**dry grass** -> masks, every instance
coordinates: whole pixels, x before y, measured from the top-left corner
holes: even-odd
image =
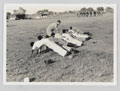
[[[113,81],[113,16],[111,15],[103,15],[105,16],[88,18],[72,17],[58,17],[45,19],[35,20],[28,20],[12,21],[8,22],[7,33],[7,71],[7,81],[11,82],[16,82],[20,81],[21,82],[26,76],[34,80],[31,81],[40,82],[63,82],[61,81],[70,82],[109,82]],[[70,60],[68,57],[62,57],[59,55],[51,51],[43,54],[41,56],[40,54],[35,56],[34,58],[30,59],[29,58],[31,51],[31,47],[30,49],[29,43],[36,40],[38,35],[41,34],[45,34],[45,28],[51,23],[56,21],[57,19],[61,19],[62,23],[60,29],[67,28],[71,25],[80,29],[83,31],[88,31],[92,33],[94,38],[90,40],[85,42],[85,46],[77,48],[78,52],[80,53],[76,53],[74,58]],[[48,65],[45,64],[44,61],[49,59],[52,59],[54,62]],[[94,39],[98,43],[93,43]]]

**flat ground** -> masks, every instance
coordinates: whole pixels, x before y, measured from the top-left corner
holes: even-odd
[[[65,16],[60,16],[52,18],[45,18],[38,20],[23,20],[9,21],[7,25],[7,65],[7,70],[6,68],[7,76],[7,81],[10,82],[22,82],[25,77],[29,77],[34,82],[109,82],[113,81],[113,29],[113,15],[111,14],[104,14],[106,15],[95,17],[91,17],[86,18],[82,17],[69,16],[63,17]],[[68,28],[69,26],[73,26],[80,29],[82,31],[87,31],[92,33],[93,35],[93,39],[86,41],[84,46],[77,48],[78,52],[80,53],[76,53],[74,58],[70,59],[66,56],[67,57],[62,57],[56,53],[52,51],[45,53],[41,55],[40,54],[31,59],[29,59],[29,57],[31,53],[31,47],[29,46],[29,42],[37,40],[37,36],[40,34],[45,34],[45,28],[50,24],[61,18],[62,23],[60,28]],[[48,59],[51,59],[55,62],[48,65],[47,65],[43,62]],[[97,41],[94,44],[93,41]]]

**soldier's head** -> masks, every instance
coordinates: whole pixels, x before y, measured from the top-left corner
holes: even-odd
[[[55,33],[52,33],[51,36],[54,37],[55,37]]]
[[[45,35],[45,38],[49,38],[49,36],[47,35]]]
[[[57,25],[60,25],[61,24],[61,20],[57,20]]]
[[[62,31],[63,33],[67,33],[68,31],[68,29],[63,29]]]
[[[38,37],[38,40],[41,40],[43,38],[40,34]]]
[[[30,42],[30,47],[33,47],[34,43],[35,42]]]
[[[73,29],[71,25],[70,28],[71,31]]]

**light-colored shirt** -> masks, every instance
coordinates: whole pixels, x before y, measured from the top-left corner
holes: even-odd
[[[90,37],[88,35],[84,34],[80,31],[81,32],[75,32],[75,31],[71,29],[70,28],[69,33],[72,33],[73,36],[81,38],[86,38]],[[85,40],[86,39],[84,39],[84,40]]]
[[[67,45],[68,43],[67,42],[63,40],[63,36],[59,33],[57,33],[56,32],[55,37],[49,37],[50,40],[53,41],[58,44],[63,45]]]
[[[43,40],[39,40],[35,42],[32,48],[32,50],[36,50],[34,49],[39,48],[44,44],[44,40],[42,39]]]
[[[56,33],[55,36],[55,38],[59,38],[58,39],[62,38],[62,34],[58,33]]]
[[[49,25],[46,29],[47,36],[48,34],[49,36],[58,29],[58,27],[57,23],[53,23]]]
[[[32,48],[32,50],[36,50],[34,49],[39,48],[43,45],[45,45],[51,49],[59,54],[59,55],[64,56],[67,54],[67,51],[65,50],[54,42],[49,40],[49,38],[44,38],[46,39],[42,39],[40,40],[35,42]]]
[[[73,39],[70,35],[65,33],[66,34],[62,34],[64,40],[72,40]]]
[[[75,31],[71,29],[68,31],[73,34],[74,32],[75,34]]]
[[[82,41],[77,41],[79,40],[75,39],[70,35],[66,33],[64,33],[63,35],[62,33],[63,39],[64,40],[70,43],[74,44],[78,46],[81,46],[82,45]]]
[[[70,32],[75,33],[83,34],[85,32],[82,31],[78,28],[73,27],[73,29],[69,29]]]

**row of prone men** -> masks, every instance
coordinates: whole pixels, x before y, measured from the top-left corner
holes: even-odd
[[[45,35],[44,36],[40,35],[38,36],[38,40],[34,42],[31,42],[30,45],[32,48],[32,52],[31,57],[33,57],[33,54],[36,49],[37,54],[40,53],[41,53],[41,52],[42,47],[46,48],[43,50],[47,50],[50,49],[55,52],[64,57],[65,56],[69,56],[67,57],[71,56],[72,59],[74,55],[74,49],[77,47],[83,46],[84,45],[84,41],[85,41],[91,38],[90,34],[88,33],[90,32],[86,32],[80,33],[76,31],[71,27],[68,29],[64,29],[63,28],[62,33],[51,33],[51,36]]]

